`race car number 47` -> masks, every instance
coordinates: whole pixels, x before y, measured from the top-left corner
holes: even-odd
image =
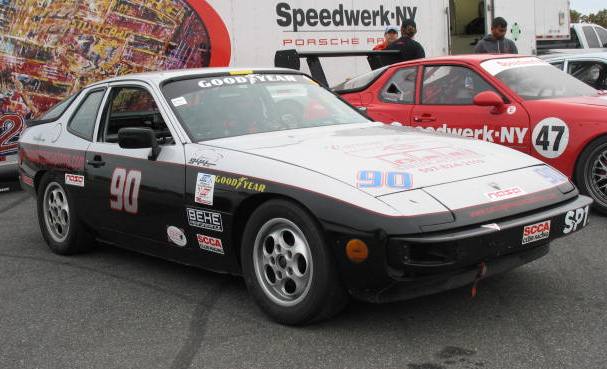
[[[579,208],[575,210],[568,211],[565,217],[565,226],[563,230],[563,234],[568,234],[582,228],[587,225],[588,216],[589,210],[589,205],[583,208]]]

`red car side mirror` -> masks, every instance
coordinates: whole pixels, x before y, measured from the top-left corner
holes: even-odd
[[[494,114],[502,113],[505,109],[504,110],[505,105],[503,100],[501,96],[496,93],[492,91],[484,91],[474,96],[473,103],[478,106],[485,106],[494,107],[494,110],[491,112]]]

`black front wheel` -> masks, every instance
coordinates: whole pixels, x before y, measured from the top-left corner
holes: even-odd
[[[325,243],[322,230],[315,220],[307,211],[296,204],[283,200],[272,200],[263,204],[252,214],[244,232],[241,253],[243,273],[249,292],[263,311],[276,321],[283,324],[296,325],[309,323],[327,318],[339,312],[347,303],[348,297],[337,272],[333,256]]]
[[[45,173],[38,188],[37,207],[39,225],[44,239],[51,250],[57,254],[66,255],[80,253],[88,251],[94,247],[95,241],[84,227],[78,217],[77,207],[66,188],[62,180],[50,173]]]
[[[601,137],[588,145],[582,153],[579,159],[575,174],[575,179],[581,193],[589,196],[594,199],[594,209],[604,214],[607,214],[607,137]]]

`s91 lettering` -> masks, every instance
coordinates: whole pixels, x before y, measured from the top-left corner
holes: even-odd
[[[110,207],[115,210],[120,211],[125,211],[132,214],[137,214],[138,210],[138,197],[141,180],[141,172],[137,170],[127,170],[123,168],[116,168],[113,173],[110,188]]]

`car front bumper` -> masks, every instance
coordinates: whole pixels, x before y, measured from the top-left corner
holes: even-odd
[[[364,241],[373,244],[369,253],[369,260],[359,264],[350,263],[345,256],[337,258],[350,294],[356,298],[372,302],[385,302],[408,299],[464,286],[473,282],[478,278],[481,265],[486,269],[483,278],[507,271],[537,259],[548,253],[550,241],[566,236],[587,226],[588,214],[592,199],[579,195],[575,199],[541,210],[497,220],[489,224],[483,224],[452,230],[408,236],[374,236]]]

